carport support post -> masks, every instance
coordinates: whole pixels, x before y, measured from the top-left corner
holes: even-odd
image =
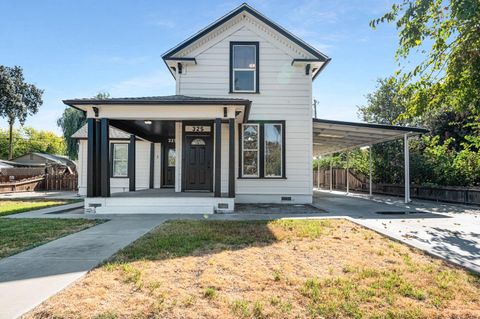
[[[317,157],[317,191],[320,187],[320,166],[319,168],[320,161],[320,157]]]
[[[101,182],[101,197],[110,197],[110,176],[109,161],[110,153],[109,148],[110,144],[109,137],[109,118],[102,118],[100,121],[100,156],[101,160],[100,162],[101,170],[100,168]]]
[[[349,191],[349,153],[347,150],[346,167],[346,192],[348,195]]]
[[[405,203],[409,203],[410,201],[410,184],[409,157],[409,148],[408,133],[404,135],[404,167],[405,171],[404,173],[405,191],[404,195]]]
[[[369,196],[372,197],[372,145],[370,145],[369,148]]]
[[[334,191],[333,190],[333,153],[332,156],[330,158],[330,176],[329,180],[330,188],[330,192]]]

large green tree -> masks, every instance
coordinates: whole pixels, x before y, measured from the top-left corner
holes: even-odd
[[[22,126],[25,123],[27,116],[37,113],[39,108],[43,104],[42,97],[43,91],[39,89],[34,85],[25,82],[22,68],[18,66],[8,67],[0,65],[0,117],[6,118],[9,125],[9,144],[8,149],[9,151],[8,158],[12,160],[13,154],[13,126],[16,120],[18,120]]]
[[[403,92],[409,96],[407,107],[404,117],[411,117],[420,116],[432,109],[444,107],[463,111],[467,110],[476,116],[480,113],[480,0],[404,0],[399,3],[393,5],[391,10],[382,17],[371,22],[371,26],[375,28],[379,23],[388,22],[395,24],[399,35],[399,45],[396,53],[401,69],[397,73],[403,84]],[[412,60],[421,62],[409,64]]]

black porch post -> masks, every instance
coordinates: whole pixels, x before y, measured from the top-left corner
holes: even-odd
[[[110,174],[109,165],[110,161],[109,158],[110,154],[109,149],[109,120],[106,118],[102,118],[100,122],[100,133],[101,145],[100,150],[101,148],[99,159],[100,157],[100,163],[101,171],[100,169],[101,181],[100,186],[101,192],[101,197],[110,197]]]
[[[230,198],[234,198],[235,196],[235,141],[235,119],[231,118],[230,120],[229,118],[229,170],[228,197]]]
[[[96,166],[94,179],[95,187],[95,197],[101,196],[102,186],[101,172],[102,170],[101,159],[102,161],[101,154],[101,133],[102,135],[101,128],[101,124],[100,120],[95,120],[95,128],[96,126],[95,133],[95,168]]]
[[[96,132],[96,120],[93,118],[88,118],[87,121],[88,138],[87,143],[87,197],[96,197],[96,172],[97,168],[96,167]]]
[[[214,197],[221,197],[221,142],[222,126],[221,119],[216,117],[215,122],[215,172],[214,177],[215,175],[215,180]]]
[[[135,191],[136,189],[135,176],[135,159],[136,149],[135,151],[136,136],[134,135],[130,135],[130,143],[128,149],[128,166],[129,186],[129,191]]]

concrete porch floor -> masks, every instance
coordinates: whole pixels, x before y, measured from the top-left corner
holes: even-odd
[[[118,198],[154,198],[158,197],[162,198],[167,197],[173,198],[182,197],[214,197],[214,193],[206,191],[197,191],[175,192],[175,188],[158,188],[154,189],[150,189],[140,190],[132,192],[120,192],[111,194],[111,197]],[[221,196],[224,197],[228,197],[226,193],[222,193]]]

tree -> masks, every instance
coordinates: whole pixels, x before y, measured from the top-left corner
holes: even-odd
[[[391,78],[378,79],[375,93],[370,93],[366,95],[367,105],[359,106],[357,114],[361,117],[363,121],[371,123],[388,124],[404,124],[399,118],[401,114],[405,112],[405,101],[403,97],[400,93],[400,88],[398,82],[394,77],[389,77]]]
[[[455,110],[468,110],[476,115],[480,114],[480,0],[452,0],[448,1],[434,0],[404,0],[399,4],[394,4],[391,10],[382,17],[371,22],[370,25],[374,28],[379,24],[385,22],[394,23],[399,31],[399,45],[395,55],[403,70],[397,72],[401,80],[403,93],[409,96],[407,107],[404,117],[413,117],[424,114],[428,110],[443,107],[450,107]],[[420,57],[420,62],[411,68],[408,61],[413,52]]]
[[[64,111],[62,115],[57,121],[57,125],[62,129],[63,133],[64,140],[66,145],[68,157],[72,159],[76,159],[78,155],[77,144],[75,140],[70,137],[84,125],[86,124],[86,118],[84,112],[73,108],[67,107]]]
[[[57,125],[62,129],[65,142],[67,149],[67,155],[72,159],[77,159],[78,153],[77,144],[75,140],[70,137],[83,126],[86,124],[86,120],[85,113],[79,110],[68,107],[64,111],[62,115],[57,121]],[[110,97],[110,94],[105,92],[100,92],[93,98],[100,99],[106,99]]]
[[[52,132],[41,130],[36,130],[30,127],[25,127],[18,129],[12,129],[13,142],[13,158],[32,152],[36,152],[53,154],[64,155],[66,150],[65,144],[62,137],[58,136]],[[5,129],[0,129],[0,158],[4,159],[8,157],[8,147],[10,131]]]
[[[0,117],[6,118],[9,125],[9,150],[8,159],[12,159],[13,155],[13,125],[17,119],[23,126],[27,117],[28,116],[37,113],[39,108],[43,104],[42,97],[43,91],[32,84],[29,84],[24,81],[23,71],[21,67],[15,66],[11,68],[0,65]]]

